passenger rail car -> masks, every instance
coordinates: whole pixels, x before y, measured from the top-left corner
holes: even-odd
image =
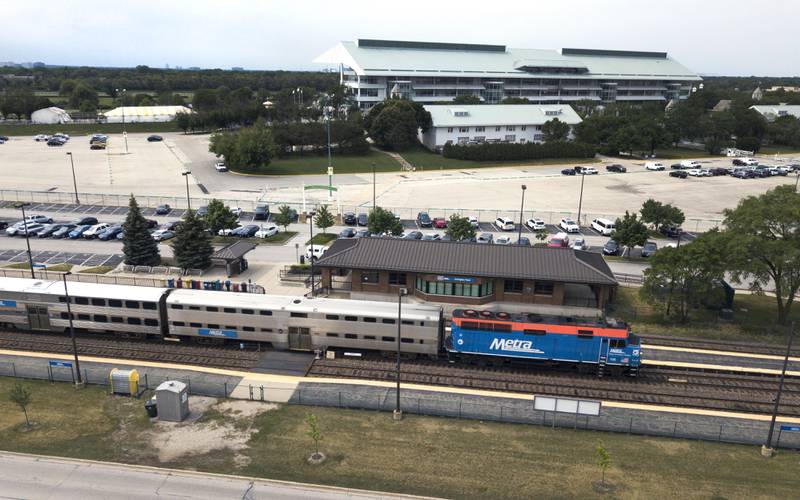
[[[456,309],[453,313],[450,333],[445,340],[445,348],[452,359],[477,356],[484,358],[488,356],[517,360],[521,359],[543,361],[575,363],[581,365],[587,364],[596,368],[598,374],[602,376],[604,372],[623,373],[634,376],[638,374],[640,359],[639,338],[631,332],[627,324],[620,322],[588,321],[584,319],[550,316]]]

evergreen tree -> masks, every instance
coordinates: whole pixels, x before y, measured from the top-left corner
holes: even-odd
[[[326,229],[334,225],[334,221],[333,216],[328,209],[325,204],[318,209],[314,219],[315,226],[323,230],[323,234],[326,234]]]
[[[205,269],[211,266],[211,260],[210,258],[213,253],[213,248],[210,241],[210,235],[206,230],[206,226],[204,221],[196,215],[194,211],[188,210],[182,222],[176,231],[173,247],[173,251],[178,266],[184,269]]]
[[[131,195],[129,203],[129,209],[123,227],[124,232],[123,243],[124,263],[128,265],[139,266],[156,266],[160,264],[160,255],[157,242],[153,238],[148,230],[146,220],[142,214],[135,197]]]

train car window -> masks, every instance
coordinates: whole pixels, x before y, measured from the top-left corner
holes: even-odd
[[[144,324],[147,326],[158,326],[158,320],[150,318],[145,318],[144,320]]]
[[[579,329],[577,332],[579,337],[593,337],[594,333],[592,330],[584,330]]]
[[[524,335],[545,335],[547,334],[546,330],[530,329],[525,329],[523,332]]]
[[[247,314],[252,315],[254,314],[254,310],[250,309],[242,309],[241,312],[243,314]]]
[[[66,312],[61,312],[60,315],[61,319],[69,319],[69,314]]]
[[[356,339],[358,338],[356,334],[345,334],[345,338],[350,339]]]
[[[203,326],[199,323],[191,322],[189,324],[190,327],[196,328],[200,328]]]
[[[194,310],[198,311],[202,309],[198,306],[188,306],[189,311],[190,310]]]
[[[477,330],[481,328],[481,324],[477,322],[463,321],[462,324],[462,328],[466,329]]]
[[[180,327],[184,327],[185,325],[185,323],[181,321],[173,321],[172,324],[173,326]],[[113,322],[113,317],[112,320]]]
[[[225,324],[224,329],[231,330],[236,330],[236,326],[226,325]]]
[[[358,321],[358,318],[355,316],[344,316],[344,320],[347,321]]]
[[[402,324],[405,325],[412,325],[414,324],[413,321],[409,320],[402,320]]]
[[[122,317],[112,316],[111,318],[111,322],[114,323],[124,323],[124,319]]]
[[[272,316],[273,312],[270,310],[260,310],[259,313],[260,315],[271,316]]]
[[[625,346],[625,340],[619,339],[615,339],[610,341],[610,347],[615,348],[624,348]]]
[[[424,344],[424,340],[423,339],[419,339],[419,344]]]
[[[66,297],[64,296],[59,296],[58,301],[61,303],[66,303]]]
[[[223,308],[223,312],[226,313],[236,313],[236,309],[234,308]]]
[[[382,323],[387,324],[395,324],[396,322],[396,320],[392,318],[383,318],[382,321]]]
[[[128,317],[127,319],[127,323],[131,325],[141,325],[141,320],[140,318],[132,317]]]
[[[207,327],[210,329],[219,329],[219,325],[217,324],[207,324]]]
[[[328,320],[339,320],[339,315],[327,314],[326,313],[325,319]]]
[[[382,339],[382,341],[390,342],[394,342],[396,340],[395,337],[385,336],[383,336]]]
[[[496,323],[498,324],[494,324],[494,331],[499,332],[511,332],[512,328],[510,324],[506,324]]]
[[[361,319],[363,319],[363,322],[376,323],[377,321],[377,319],[373,317],[365,317]]]
[[[97,322],[101,322],[105,323],[108,322],[108,319],[106,315],[101,315],[97,314],[99,315],[94,315],[94,321]]]
[[[108,306],[111,307],[118,307],[116,308],[122,307],[122,302],[121,300],[113,299],[109,299],[108,302]]]
[[[103,306],[103,308],[106,304],[106,303],[105,299],[99,298],[92,298],[91,300],[91,304],[95,306]]]
[[[78,314],[78,320],[81,320],[86,321],[90,320],[90,315],[86,314]]]
[[[302,313],[292,312],[291,314],[290,312],[290,317],[301,318],[306,318],[308,317],[307,313]]]
[[[339,337],[339,334],[337,333],[332,333],[328,332],[327,334],[326,332],[326,337]]]
[[[425,325],[424,321],[420,321],[420,325],[418,325],[424,327]]]
[[[171,304],[170,308],[172,309],[181,310],[183,309],[183,305],[177,304]]]
[[[139,302],[137,301],[125,301],[125,307],[128,308],[135,309],[139,309]]]
[[[270,333],[273,332],[273,329],[269,328],[261,328],[260,331],[262,332],[266,332]]]
[[[376,337],[371,335],[365,335],[364,338],[366,340],[376,340]]]
[[[156,303],[152,302],[142,302],[142,308],[145,309],[152,310],[156,310],[157,308]]]
[[[206,311],[209,312],[218,312],[220,308],[212,306],[208,306],[207,308],[206,306]]]
[[[414,339],[409,338],[405,338],[401,337],[401,343],[414,343]]]
[[[241,330],[249,332],[254,332],[255,330],[255,328],[253,327],[245,326],[241,328],[243,329]]]
[[[639,345],[639,337],[635,335],[629,335],[628,339],[628,343],[631,345]]]
[[[82,297],[74,297],[74,303],[82,305],[87,305],[90,303],[89,302],[88,298]]]

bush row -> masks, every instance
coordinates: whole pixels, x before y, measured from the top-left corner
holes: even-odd
[[[523,160],[558,158],[593,158],[596,152],[595,147],[591,145],[574,142],[550,142],[541,144],[537,143],[486,143],[474,145],[462,145],[446,144],[442,152],[444,157],[463,160],[488,161]]]

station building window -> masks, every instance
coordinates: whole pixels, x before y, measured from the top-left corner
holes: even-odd
[[[364,283],[377,284],[379,281],[379,272],[362,272],[361,277],[361,282]]]
[[[421,291],[428,294],[435,295],[473,297],[485,297],[493,294],[493,282],[491,281],[481,284],[454,283],[450,282],[434,281],[429,281],[422,278],[417,278],[416,283],[416,288]]]
[[[523,289],[523,280],[513,280],[506,279],[504,282],[504,293],[522,293]]]
[[[389,285],[406,285],[406,273],[389,273]]]
[[[552,282],[536,281],[534,287],[534,293],[537,295],[553,295],[554,289],[554,285]]]

